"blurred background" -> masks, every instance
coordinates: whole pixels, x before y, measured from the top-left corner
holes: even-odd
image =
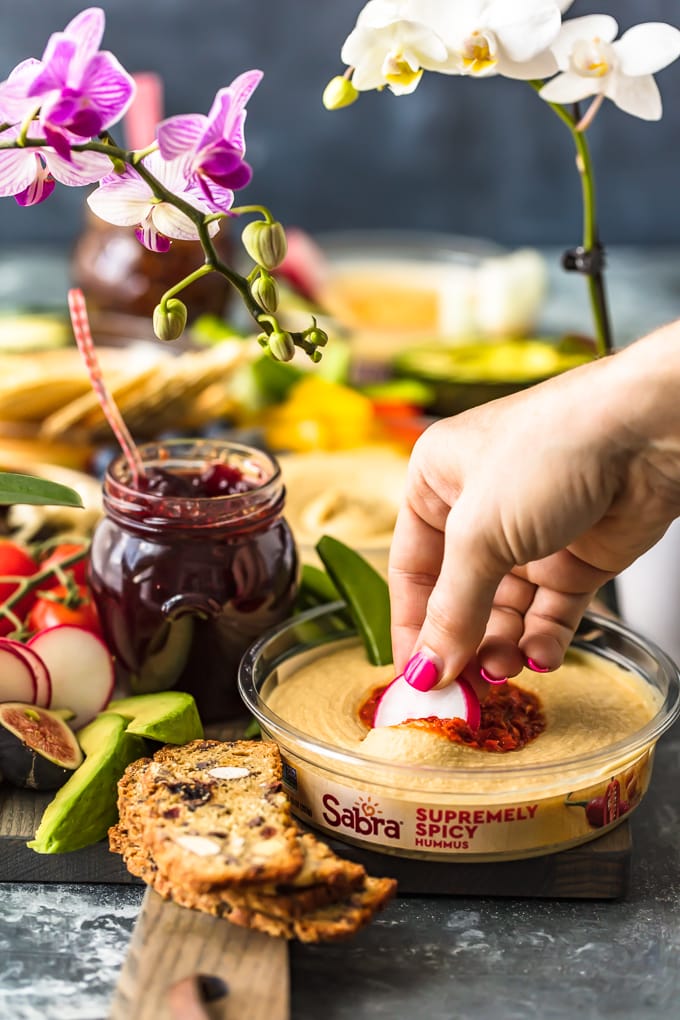
[[[414,96],[397,98],[388,92],[366,94],[352,107],[329,114],[321,105],[321,92],[330,77],[342,70],[338,53],[363,4],[357,0],[332,3],[311,0],[101,0],[108,17],[104,41],[130,72],[157,71],[164,80],[166,115],[207,110],[217,89],[247,68],[260,67],[266,76],[250,103],[247,133],[248,155],[256,174],[247,194],[272,207],[285,223],[300,225],[313,232],[348,228],[401,227],[486,237],[505,244],[572,245],[579,242],[580,196],[570,140],[561,124],[525,84],[497,79],[477,81],[426,74]],[[608,243],[676,243],[680,238],[680,203],[677,198],[680,121],[680,62],[657,76],[666,106],[662,125],[645,123],[606,105],[590,134],[600,191],[601,230]],[[78,0],[3,0],[0,42],[0,74],[27,55],[41,56],[48,33],[62,28],[86,4]],[[63,244],[73,240],[82,217],[82,195],[61,187],[45,206],[21,211],[11,200],[2,204],[0,242],[45,241]],[[678,0],[576,0],[568,17],[595,12],[615,15],[622,30],[639,21],[680,21]]]

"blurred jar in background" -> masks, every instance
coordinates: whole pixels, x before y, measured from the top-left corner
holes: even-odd
[[[165,253],[152,252],[142,246],[135,236],[134,228],[113,226],[88,212],[85,228],[76,243],[71,262],[71,274],[74,285],[83,290],[93,319],[110,316],[125,316],[148,320],[143,332],[152,334],[151,317],[154,309],[167,289],[200,266],[203,260],[200,244],[196,241],[173,240],[170,250]],[[203,314],[222,316],[226,309],[231,288],[227,280],[218,273],[212,273],[189,285],[181,296],[188,307],[189,321]],[[214,240],[220,256],[227,261],[231,259],[232,247],[223,227]]]

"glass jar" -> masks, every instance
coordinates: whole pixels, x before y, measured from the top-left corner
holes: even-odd
[[[176,440],[146,444],[138,448],[145,471],[159,471],[173,477],[169,492],[145,490],[135,484],[129,466],[122,456],[112,463],[104,480],[103,503],[105,516],[97,526],[91,546],[89,578],[106,640],[115,657],[117,681],[124,693],[145,693],[173,688],[190,692],[195,697],[203,722],[219,721],[239,715],[244,710],[237,691],[237,669],[243,653],[258,636],[290,615],[297,590],[298,558],[292,532],[282,515],[285,493],[277,460],[260,450],[237,444],[206,440]],[[242,491],[224,495],[174,495],[174,483],[186,485],[216,465],[224,465],[240,474]]]

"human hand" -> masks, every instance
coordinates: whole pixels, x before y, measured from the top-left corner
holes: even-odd
[[[396,669],[401,673],[414,650],[425,650],[408,670],[410,680],[449,682],[463,671],[498,680],[517,674],[526,664],[542,672],[558,667],[583,613],[596,591],[658,540],[680,510],[680,413],[676,396],[680,373],[680,323],[609,358],[586,365],[525,391],[432,425],[419,440],[412,453],[405,500],[396,523],[389,565],[393,645]],[[665,371],[659,371],[654,353],[663,344]]]

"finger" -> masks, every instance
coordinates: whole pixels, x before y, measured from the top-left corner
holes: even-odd
[[[395,526],[388,571],[391,607],[393,656],[397,674],[401,673],[411,655],[426,616],[428,601],[441,567],[444,550],[444,533],[428,524],[407,504],[400,509]]]
[[[483,637],[491,611],[495,593],[509,566],[484,537],[496,529],[481,527],[479,512],[463,496],[452,509],[447,520],[442,568],[428,600],[426,616],[416,645],[426,649],[429,657],[439,662],[442,682],[449,682],[455,678],[475,653]]]
[[[525,617],[524,634],[520,642],[520,648],[529,666],[537,672],[545,672],[553,670],[560,666],[577,627],[595,592],[572,594],[556,592],[546,588],[538,588],[534,600]]]
[[[502,579],[496,592],[492,609],[483,639],[477,653],[484,679],[492,681],[517,675],[525,666],[525,660],[519,648],[519,642],[524,632],[524,615],[532,603],[535,596],[536,586],[511,572]]]
[[[481,703],[485,701],[493,689],[493,685],[482,678],[480,670],[481,668],[478,660],[475,655],[463,668],[460,674],[472,687]]]

